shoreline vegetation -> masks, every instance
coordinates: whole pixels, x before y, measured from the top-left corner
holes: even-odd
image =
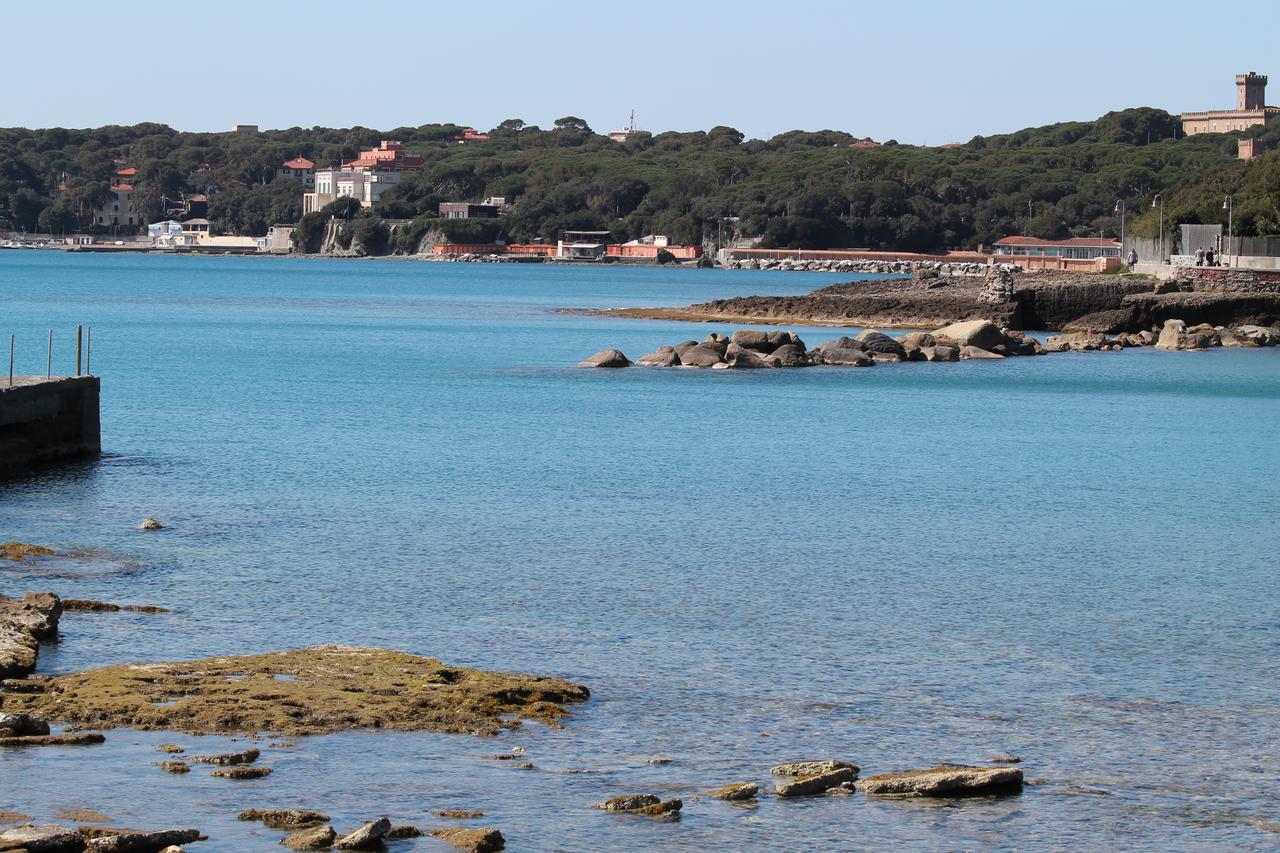
[[[258,762],[294,745],[275,739],[352,730],[434,731],[491,736],[532,719],[557,727],[570,713],[565,706],[587,700],[587,687],[560,679],[448,667],[435,660],[387,650],[328,645],[296,651],[169,663],[123,664],[53,677],[34,673],[40,642],[58,642],[62,613],[118,614],[129,609],[109,602],[77,600],[69,607],[52,593],[30,593],[20,599],[0,598],[0,749],[109,744],[99,728],[155,729],[191,735],[238,735],[263,744],[221,753],[187,755],[187,748],[171,741],[157,745],[159,771],[179,777],[202,767],[229,784],[271,778],[273,767]],[[750,803],[821,797],[835,801],[842,797],[953,798],[1019,795],[1026,783],[1020,757],[994,754],[982,764],[947,764],[924,769],[896,770],[860,778],[858,765],[836,758],[785,761],[770,768],[775,790],[763,793],[757,780],[711,780],[688,792],[694,805],[703,799]],[[384,814],[340,835],[322,812],[297,806],[286,809],[243,808],[236,817],[281,833],[280,844],[292,849],[382,849],[383,840],[429,835],[473,853],[502,850],[507,842],[498,828],[394,826]],[[12,810],[0,812],[0,850],[87,851],[161,851],[210,838],[195,828],[150,830],[34,822],[28,815]],[[622,793],[593,806],[604,811],[668,822],[679,821],[686,800],[649,793]],[[0,558],[23,562],[54,558],[60,551],[13,541],[0,548]],[[91,808],[63,809],[54,819],[111,824],[95,803]],[[537,769],[522,747],[489,757],[519,770]],[[483,812],[456,808],[432,810],[438,818],[476,820]],[[132,609],[143,615],[169,612],[153,605]],[[648,763],[662,767],[672,760],[654,758]],[[67,725],[55,734],[51,723]]]

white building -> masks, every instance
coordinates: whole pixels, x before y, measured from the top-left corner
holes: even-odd
[[[110,187],[111,197],[98,209],[94,213],[94,224],[109,228],[115,226],[133,226],[141,224],[133,201],[134,189],[133,184],[119,183]]]
[[[363,207],[376,207],[387,190],[399,183],[401,175],[400,171],[389,171],[377,169],[357,169],[331,168],[315,171],[314,191],[303,194],[303,214],[317,211],[341,197],[355,198]]]

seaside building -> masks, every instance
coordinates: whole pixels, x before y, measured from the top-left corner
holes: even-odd
[[[316,170],[314,176],[313,191],[304,193],[303,214],[319,210],[339,198],[346,197],[354,198],[364,207],[375,208],[381,203],[382,194],[400,182],[402,172],[421,170],[424,161],[422,157],[405,153],[402,142],[392,140],[382,140],[378,148],[362,151],[356,159],[343,163],[340,167]]]
[[[231,127],[230,132],[241,134],[257,134],[259,131],[259,126],[256,124],[236,124]]]
[[[283,163],[277,171],[277,177],[296,181],[308,187],[313,187],[315,182],[315,163],[303,157],[296,157]]]
[[[611,232],[607,231],[564,231],[557,245],[555,257],[570,260],[598,260],[606,256],[607,248],[607,240]]]
[[[110,197],[94,213],[93,221],[95,225],[110,228],[122,226],[129,227],[137,226],[140,222],[134,203],[134,188],[132,184],[118,181],[110,186]],[[133,172],[137,170],[127,170]]]
[[[993,248],[997,260],[1008,259],[1030,269],[1084,270],[1088,269],[1105,270],[1119,267],[1122,249],[1120,241],[1109,238],[1078,237],[1061,240],[1053,240],[1024,236],[1008,236],[995,242]]]
[[[1280,114],[1280,108],[1265,106],[1265,90],[1268,80],[1267,76],[1250,72],[1236,76],[1237,100],[1236,109],[1185,113],[1181,116],[1184,134],[1189,136],[1199,133],[1217,133],[1237,131],[1264,124],[1270,119]]]
[[[671,243],[669,237],[662,235],[649,235],[620,244],[608,244],[606,252],[606,257],[652,259],[657,257],[660,251],[666,251],[677,259],[690,260],[702,257],[703,251],[701,245],[677,245]]]

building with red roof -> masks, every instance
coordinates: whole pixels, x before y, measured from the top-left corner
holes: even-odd
[[[1120,242],[1112,238],[1098,237],[1076,237],[1060,240],[1055,240],[1026,236],[1007,236],[995,242],[993,246],[997,259],[1007,258],[1027,268],[1060,269],[1104,269],[1119,268],[1122,248]]]
[[[284,178],[296,181],[309,188],[314,186],[315,180],[315,163],[305,158],[299,156],[284,162],[277,171],[277,178]]]

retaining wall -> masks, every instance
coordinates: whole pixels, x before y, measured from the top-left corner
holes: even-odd
[[[42,377],[15,377],[11,388],[6,375],[0,382],[0,479],[21,475],[36,466],[53,462],[98,455],[101,451],[99,402],[101,381],[95,376],[46,378]]]

